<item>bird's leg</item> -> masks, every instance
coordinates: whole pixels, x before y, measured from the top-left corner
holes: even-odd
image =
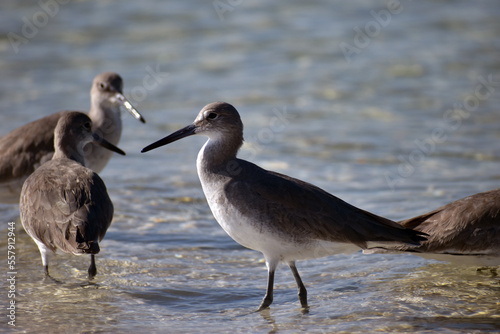
[[[54,278],[50,275],[48,271],[48,267],[44,267],[44,271],[45,273],[44,277],[42,281],[44,282],[48,279],[49,279],[53,282],[57,284],[62,284],[64,283]]]
[[[33,239],[37,245],[39,249],[41,256],[42,263],[44,270],[44,276],[43,281],[44,281],[48,278],[49,278],[56,283],[61,283],[61,282],[55,279],[51,276],[50,277],[48,266],[49,255],[48,250],[49,250],[42,242],[37,240],[38,239]]]
[[[290,261],[288,264],[292,272],[298,287],[298,295],[300,303],[303,308],[308,308],[307,301],[307,291],[303,283],[296,267],[294,261]]]
[[[274,268],[273,271],[269,270],[268,275],[268,284],[265,297],[264,298],[260,306],[259,307],[258,311],[261,311],[269,307],[273,301],[273,295],[274,275],[275,273]]]
[[[93,254],[91,254],[91,261],[90,265],[88,269],[89,279],[93,279],[96,275],[97,274],[97,270],[95,262],[95,255]]]
[[[272,304],[273,300],[273,295],[274,277],[276,268],[279,262],[280,261],[274,260],[268,260],[266,257],[266,264],[268,271],[268,283],[267,287],[266,294],[262,302],[257,311],[261,311],[267,308]]]
[[[49,279],[53,282],[58,284],[62,284],[62,282],[54,278],[49,274],[48,265],[49,264],[45,264],[44,267],[44,275],[43,282],[44,282],[48,279]]]

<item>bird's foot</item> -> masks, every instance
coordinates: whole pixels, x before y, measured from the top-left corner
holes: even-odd
[[[495,267],[485,266],[486,267],[481,267],[476,269],[476,271],[482,273],[484,269],[485,270],[489,270],[493,278],[498,276],[497,269],[499,268]]]
[[[269,308],[273,301],[273,299],[266,296],[263,300],[260,306],[259,307],[256,312],[259,312]]]
[[[50,275],[48,274],[50,273],[46,272],[45,273],[44,277],[42,281],[45,283],[48,280],[54,283],[58,284],[62,284],[64,283],[54,278]]]

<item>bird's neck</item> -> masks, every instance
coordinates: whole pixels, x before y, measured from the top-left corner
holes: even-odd
[[[89,113],[89,116],[92,120],[93,128],[92,130],[116,146],[121,136],[122,126],[122,122],[120,112],[120,107],[111,105],[107,106],[102,106],[98,104],[92,106]]]
[[[61,145],[61,143],[60,142],[57,146],[56,144],[56,149],[52,159],[54,160],[57,159],[69,159],[77,162],[84,166],[85,166],[85,161],[84,157],[83,148],[80,144],[76,149],[71,147],[68,145]]]
[[[238,169],[236,156],[238,151],[242,144],[243,140],[242,136],[228,140],[229,138],[223,138],[217,137],[213,138],[209,138],[200,151],[197,160],[197,167],[199,175],[203,173],[214,173],[231,176]]]

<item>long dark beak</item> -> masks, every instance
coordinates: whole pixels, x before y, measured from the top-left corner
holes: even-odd
[[[143,117],[133,106],[121,93],[117,93],[116,96],[116,98],[127,111],[135,118],[141,121],[142,123],[146,123],[145,119]]]
[[[194,124],[191,124],[173,133],[168,136],[153,143],[142,149],[141,152],[143,153],[176,141],[188,136],[193,135],[194,135],[197,128]]]
[[[122,155],[126,155],[126,153],[119,148],[109,142],[95,133],[93,133],[93,138],[96,143],[105,148],[112,151]]]

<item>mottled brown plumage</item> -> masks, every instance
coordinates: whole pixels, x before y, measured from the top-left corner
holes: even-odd
[[[70,159],[54,159],[36,171],[28,180],[23,190],[21,218],[29,234],[34,238],[43,242],[48,249],[54,252],[59,249],[65,252],[77,255],[82,254],[97,254],[99,250],[98,242],[103,238],[111,222],[113,214],[113,206],[107,194],[107,189],[101,178],[91,170]]]
[[[243,125],[236,109],[228,103],[217,102],[205,106],[192,124],[144,148],[144,152],[172,142],[190,135],[201,134],[209,138],[199,153],[197,161],[198,174],[209,205],[216,219],[223,229],[237,242],[246,247],[262,252],[265,258],[269,273],[267,293],[259,309],[265,309],[272,303],[274,275],[278,263],[283,262],[287,263],[291,269],[299,289],[299,298],[302,306],[307,308],[307,292],[295,266],[296,260],[320,257],[338,253],[342,245],[355,245],[362,248],[367,247],[367,242],[404,242],[416,244],[425,239],[424,234],[401,226],[390,220],[357,208],[313,185],[285,175],[265,170],[254,164],[236,157],[237,153],[243,142]]]
[[[113,205],[107,193],[106,186],[100,177],[90,169],[83,166],[84,160],[84,147],[88,142],[95,141],[119,153],[125,153],[91,132],[91,120],[87,115],[79,112],[66,112],[61,116],[55,129],[55,152],[52,159],[38,168],[26,179],[21,192],[20,207],[21,221],[27,233],[33,238],[40,250],[45,271],[48,276],[48,250],[54,252],[59,249],[65,252],[77,255],[84,254],[91,254],[91,265],[89,269],[89,277],[95,276],[96,272],[94,255],[100,252],[99,244],[111,223],[113,215]]]

